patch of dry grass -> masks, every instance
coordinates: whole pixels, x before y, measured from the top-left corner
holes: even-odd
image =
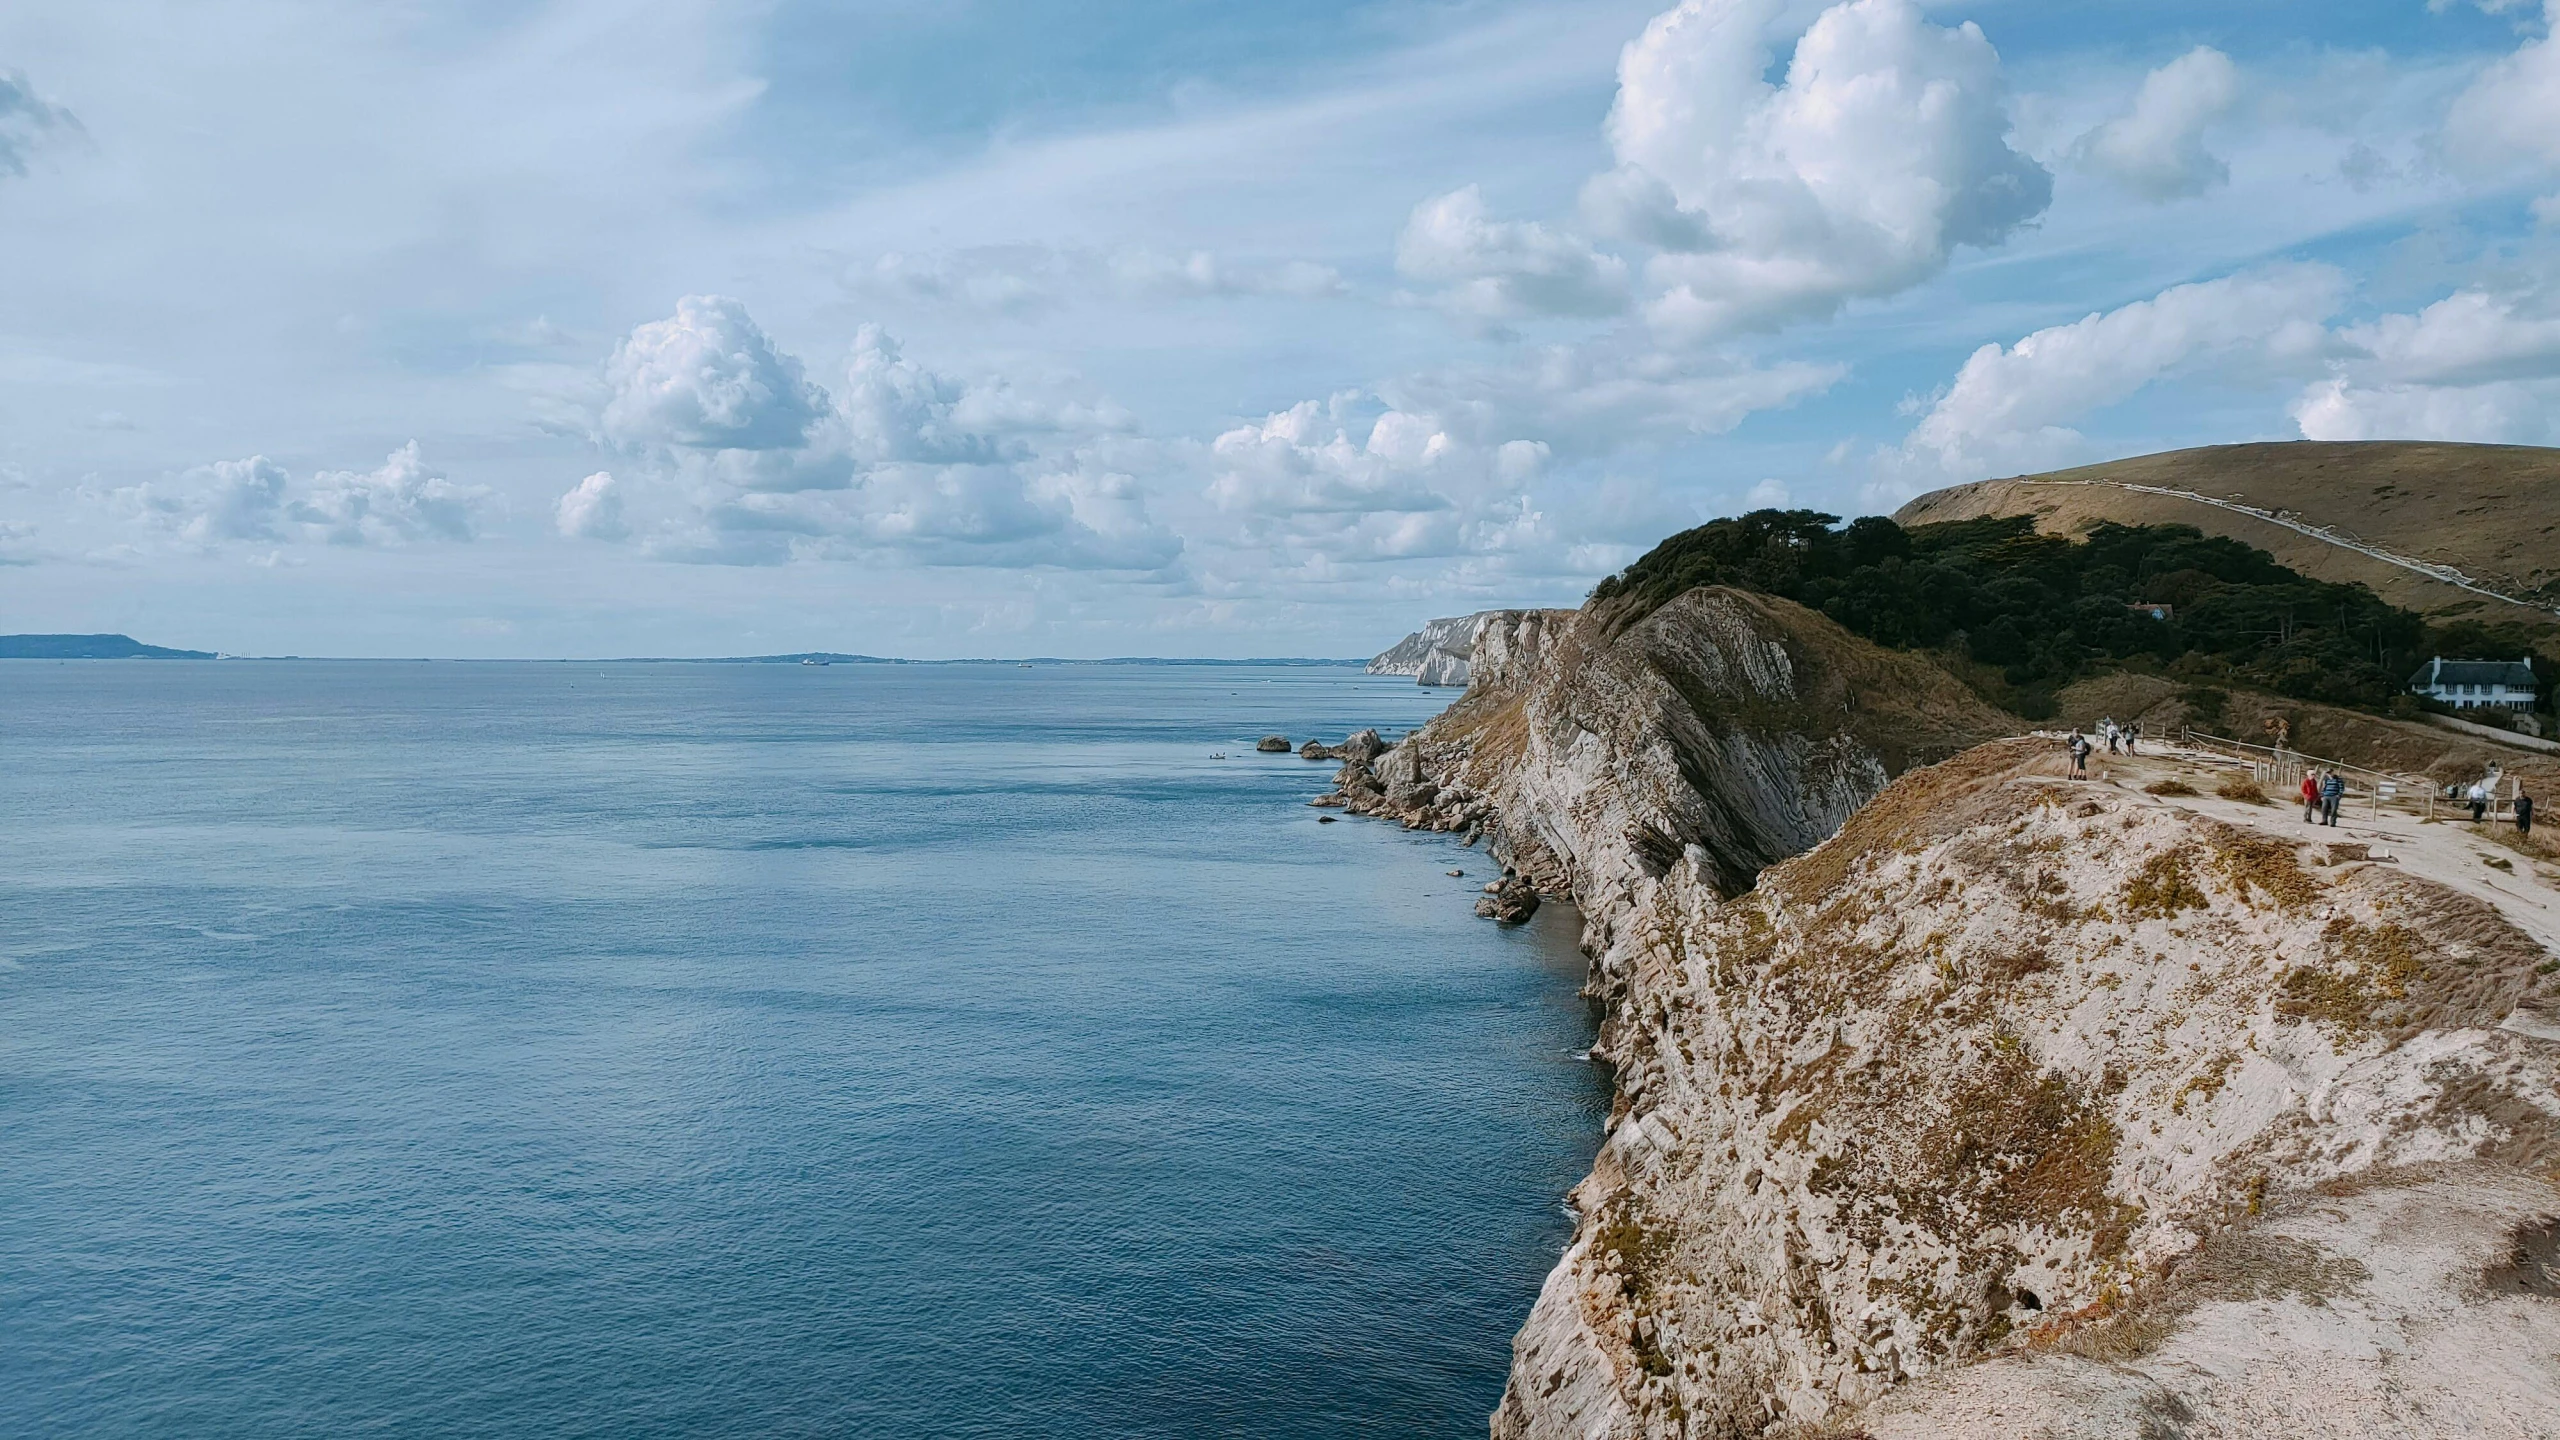
[[[2143,788],[2145,793],[2163,797],[2193,797],[2199,794],[2194,786],[2181,779],[2172,778],[2153,782]]]
[[[2263,806],[2273,803],[2253,776],[2235,773],[2220,782],[2214,792],[2219,798],[2247,804]]]
[[[2283,909],[2296,910],[2318,901],[2323,893],[2320,883],[2301,867],[2297,844],[2238,826],[2217,824],[2209,833],[2223,877],[2244,898],[2254,889]]]
[[[2210,899],[2194,882],[2189,870],[2189,852],[2183,847],[2151,856],[2127,885],[2123,895],[2123,913],[2130,919],[2151,918],[2169,919],[2188,909],[2205,909]]]

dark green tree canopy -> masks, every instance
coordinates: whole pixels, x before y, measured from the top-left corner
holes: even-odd
[[[2316,581],[2283,567],[2267,552],[2187,526],[2099,524],[2080,539],[2038,534],[2031,517],[1994,517],[1905,528],[1885,517],[1863,517],[1842,527],[1837,517],[1807,510],[1766,510],[1708,523],[1670,538],[1593,592],[1613,624],[1629,624],[1697,585],[1727,585],[1775,595],[1815,608],[1855,633],[1892,647],[1942,650],[1993,669],[2030,713],[2055,689],[2083,676],[2130,668],[2223,678],[2303,699],[2380,710],[2404,693],[2406,676],[2430,653],[2523,656],[2534,643],[2523,631],[2466,622],[2441,628],[2385,602],[2364,586]],[[2166,619],[2144,607],[2170,606]]]

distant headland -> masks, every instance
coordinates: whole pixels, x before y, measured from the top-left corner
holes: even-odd
[[[123,634],[23,634],[0,636],[0,659],[149,659],[210,660],[218,657],[212,652],[178,649],[143,644]]]

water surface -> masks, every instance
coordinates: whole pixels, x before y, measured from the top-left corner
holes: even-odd
[[[1567,914],[1506,934],[1469,915],[1482,854],[1370,821],[1322,825],[1305,805],[1330,768],[1250,751],[1253,738],[1419,724],[1447,695],[1344,670],[1302,668],[0,662],[0,1433],[55,1436],[512,1435],[1480,1435],[1518,1326],[1568,1229],[1558,1197],[1586,1168],[1606,1093],[1574,1053],[1589,1042]]]

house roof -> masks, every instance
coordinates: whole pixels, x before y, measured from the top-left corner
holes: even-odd
[[[2467,685],[2503,685],[2515,689],[2539,689],[2539,679],[2528,663],[2520,661],[2448,660],[2438,659],[2421,668],[2410,680],[2412,687]]]

